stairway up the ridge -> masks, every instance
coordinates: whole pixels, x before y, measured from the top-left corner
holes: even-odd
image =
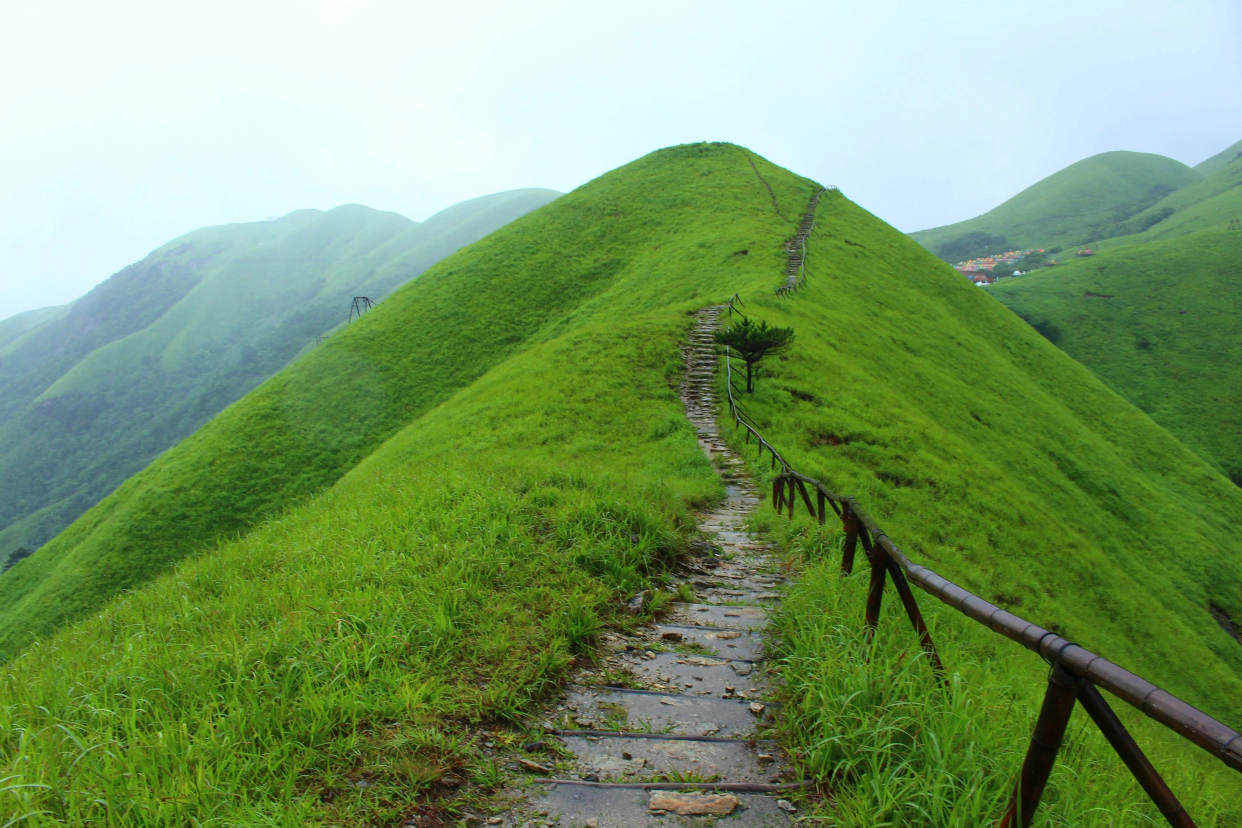
[[[766,735],[777,714],[764,673],[764,636],[768,608],[779,602],[782,577],[771,555],[744,529],[744,521],[759,503],[759,494],[744,472],[744,462],[730,450],[717,431],[714,385],[717,357],[712,337],[723,307],[701,310],[686,355],[687,371],[680,391],[688,417],[697,430],[700,445],[726,482],[727,498],[717,508],[700,516],[700,525],[713,551],[688,563],[697,602],[674,604],[672,614],[631,636],[606,636],[608,652],[598,670],[584,673],[547,718],[572,771],[554,779],[532,777],[522,804],[504,821],[506,825],[544,828],[553,827],[619,828],[695,824],[712,820],[721,827],[754,828],[789,825],[795,808],[781,792],[798,786],[778,745]]]

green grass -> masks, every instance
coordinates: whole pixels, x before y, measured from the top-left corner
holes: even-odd
[[[1078,162],[1034,184],[992,210],[968,221],[911,233],[911,237],[942,258],[955,262],[981,255],[1017,249],[1067,247],[1116,235],[1116,227],[1175,191],[1202,179],[1202,175],[1178,161],[1154,154],[1117,151],[1100,154]]]
[[[920,603],[951,681],[947,690],[937,682],[904,613],[890,588],[876,637],[867,642],[862,621],[868,582],[867,566],[858,566],[850,579],[840,576],[840,529],[799,532],[782,523],[776,527],[798,568],[800,578],[774,622],[781,648],[774,655],[783,680],[781,733],[805,774],[832,782],[832,801],[810,800],[803,807],[843,828],[889,825],[970,828],[994,823],[1005,808],[1032,732],[1046,685],[1047,666],[1025,650],[919,593]],[[1075,711],[1038,814],[1037,826],[1155,826],[1166,824],[1080,707]],[[1237,779],[1219,763],[1113,699],[1112,704],[1199,826],[1232,826],[1242,823]]]
[[[475,723],[522,722],[634,590],[671,585],[667,567],[693,531],[686,510],[722,495],[675,395],[693,310],[740,292],[756,317],[797,330],[798,348],[765,368],[748,406],[799,468],[860,496],[906,551],[964,585],[1131,667],[1228,720],[1242,698],[1242,651],[1206,614],[1208,596],[1233,613],[1242,608],[1236,538],[1242,492],[978,288],[836,192],[822,200],[809,260],[811,283],[788,301],[772,297],[784,269],[783,247],[815,185],[756,158],[787,219],[779,218],[741,151],[731,145],[695,145],[662,150],[606,175],[449,258],[217,417],[5,577],[41,574],[44,580],[11,606],[8,646],[57,621],[41,611],[55,600],[82,619],[18,653],[0,678],[6,813],[41,812],[31,824],[390,824],[450,793],[436,781],[451,773],[497,786],[502,779],[470,743]],[[820,590],[791,596],[792,623],[855,623]],[[1007,768],[1013,749],[989,738],[953,767]],[[1101,797],[1125,790],[1122,772],[1087,744]],[[1021,653],[996,667],[998,687],[1025,686],[1037,663]],[[890,750],[875,766],[900,777],[900,753]],[[1020,708],[1013,723],[986,712],[1016,734],[1030,725]],[[920,802],[917,788],[894,786],[901,803]],[[814,738],[810,717],[786,738]],[[951,661],[972,682],[990,675]],[[861,653],[837,662],[857,675]],[[1174,749],[1159,745],[1152,756],[1166,765]],[[1078,824],[1110,825],[1103,811]],[[986,692],[968,682],[964,698]]]
[[[314,344],[317,337],[345,322],[353,295],[368,295],[377,300],[440,259],[556,196],[550,190],[519,190],[464,202],[419,223],[352,204],[329,211],[303,210],[276,221],[205,228],[175,240],[112,277],[70,306],[28,313],[0,323],[0,563],[18,548],[36,549],[128,478]]]
[[[44,812],[32,821],[124,824],[277,824],[393,822],[440,789],[428,787],[447,773],[490,776],[467,742],[469,723],[520,716],[557,681],[624,597],[657,582],[692,528],[685,510],[723,494],[675,395],[691,311],[737,287],[763,286],[781,266],[780,244],[796,228],[773,212],[770,199],[738,148],[725,145],[668,149],[612,173],[445,261],[232,408],[101,505],[112,512],[83,532],[114,524],[108,542],[128,542],[130,556],[164,532],[168,546],[194,552],[185,524],[213,520],[212,486],[222,496],[306,461],[289,417],[267,419],[277,402],[301,401],[305,427],[322,438],[370,426],[364,458],[328,491],[297,499],[285,488],[281,514],[239,540],[224,543],[17,656],[0,686],[6,777],[35,786],[7,792],[6,813]],[[788,214],[797,216],[813,185],[761,162]],[[393,406],[388,435],[361,416],[378,398]],[[125,558],[97,556],[91,573],[122,566]],[[107,549],[88,534],[75,553]],[[244,468],[221,462],[233,456],[253,459]]]
[[[1242,154],[1242,141],[1239,141],[1221,152],[1193,167],[1205,176],[1216,172],[1235,160]]]
[[[768,194],[756,177],[707,169],[693,187],[684,185],[679,172],[658,164],[647,173],[633,172],[615,194],[606,183],[527,216],[434,267],[416,282],[418,290],[404,289],[229,409],[120,487],[41,550],[0,577],[0,651],[11,653],[31,638],[101,606],[109,597],[148,579],[186,555],[211,545],[217,537],[233,535],[330,485],[402,427],[478,379],[485,371],[538,341],[560,335],[597,317],[624,319],[639,311],[704,301],[723,273],[765,274],[780,261],[779,242],[765,244],[761,255],[757,241],[785,233],[787,222],[748,203],[754,189]],[[777,192],[796,206],[812,186],[801,182]],[[732,218],[700,216],[701,207],[715,197]],[[637,205],[675,182],[676,189],[639,211]],[[733,255],[754,246],[755,256]]]
[[[769,438],[800,470],[858,498],[912,557],[984,597],[1109,657],[1228,720],[1242,698],[1242,649],[1209,615],[1209,600],[1242,619],[1242,545],[1234,528],[1242,523],[1242,490],[1042,337],[999,302],[841,198],[831,198],[820,209],[807,266],[817,275],[792,301],[755,297],[752,312],[772,324],[795,328],[798,346],[787,358],[773,362],[747,404]]]
[[[1225,474],[1242,486],[1242,376],[1236,368],[1242,348],[1242,291],[1242,232],[1216,231],[1109,249],[1098,256],[997,284],[988,290],[1008,307],[1045,333],[1054,343]]]
[[[1227,230],[1231,222],[1242,220],[1242,158],[1234,157],[1232,161],[1212,171],[1202,180],[1191,184],[1167,196],[1148,209],[1136,215],[1117,229],[1122,238],[1101,246],[1124,245],[1180,236],[1205,230]]]

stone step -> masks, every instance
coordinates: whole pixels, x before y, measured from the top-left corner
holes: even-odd
[[[536,795],[531,804],[533,808],[559,818],[560,828],[581,828],[590,822],[597,828],[667,828],[678,825],[698,825],[693,820],[715,820],[710,824],[724,828],[782,828],[791,824],[789,816],[777,804],[780,795],[737,793],[725,794],[735,798],[736,804],[728,815],[715,817],[681,817],[650,811],[651,793],[640,788],[614,788],[589,785],[554,784],[547,784],[542,796]]]
[[[658,685],[674,692],[690,696],[719,698],[732,697],[755,701],[765,701],[759,688],[752,683],[758,678],[755,664],[749,661],[733,660],[717,656],[674,652],[657,653],[654,657],[644,657],[643,652],[620,653],[613,659],[614,663],[627,669],[647,686]]]
[[[641,734],[576,733],[561,730],[558,734],[566,751],[572,754],[577,774],[582,777],[595,773],[601,782],[636,782],[669,779],[687,781],[776,784],[790,780],[782,777],[786,767],[785,758],[774,741],[762,740],[752,743],[747,740],[687,738],[679,739]]]
[[[696,581],[695,585],[696,597],[700,603],[717,604],[771,606],[780,602],[782,595],[769,589],[737,589],[742,584],[737,584],[726,587],[718,587],[707,584],[701,584]]]
[[[582,728],[606,730],[610,729],[698,736],[721,736],[746,738],[754,734],[759,724],[770,721],[774,706],[750,701],[691,696],[639,690],[579,687],[572,689],[565,702],[569,719]],[[752,712],[751,704],[763,704],[762,708]]]
[[[655,627],[655,638],[662,639],[665,633],[674,632],[681,634],[684,642],[699,645],[715,655],[732,660],[755,661],[762,657],[762,637],[757,631],[731,630],[724,630],[714,627],[667,623]]]
[[[673,602],[671,616],[672,620],[697,626],[714,627],[730,630],[757,630],[766,627],[769,622],[768,614],[765,608],[753,606],[724,606],[709,604]]]

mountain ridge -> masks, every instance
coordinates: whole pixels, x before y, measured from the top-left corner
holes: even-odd
[[[316,342],[318,338],[346,321],[351,296],[367,293],[377,300],[445,255],[557,196],[549,190],[520,190],[469,200],[420,224],[395,214],[349,204],[327,211],[299,210],[273,221],[232,224],[200,229],[167,243],[66,307],[7,325],[25,325],[0,351],[0,559],[41,545],[116,485]]]

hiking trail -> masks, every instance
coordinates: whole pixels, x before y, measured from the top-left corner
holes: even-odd
[[[559,703],[547,712],[545,724],[557,743],[549,754],[522,766],[551,772],[525,789],[525,800],[503,824],[532,827],[630,828],[698,823],[713,815],[719,825],[746,828],[788,825],[794,808],[781,791],[797,786],[777,743],[766,736],[775,714],[764,672],[764,636],[768,608],[779,602],[783,579],[769,550],[745,530],[745,520],[759,503],[759,494],[745,471],[744,461],[728,448],[717,429],[714,381],[718,363],[713,336],[725,305],[701,309],[685,355],[687,368],[680,392],[688,418],[696,429],[699,444],[725,482],[727,497],[716,508],[700,515],[699,525],[712,549],[682,565],[695,590],[696,603],[672,603],[672,612],[632,636],[604,635],[604,654],[595,669],[581,670]],[[617,674],[627,675],[626,688],[615,684]]]

